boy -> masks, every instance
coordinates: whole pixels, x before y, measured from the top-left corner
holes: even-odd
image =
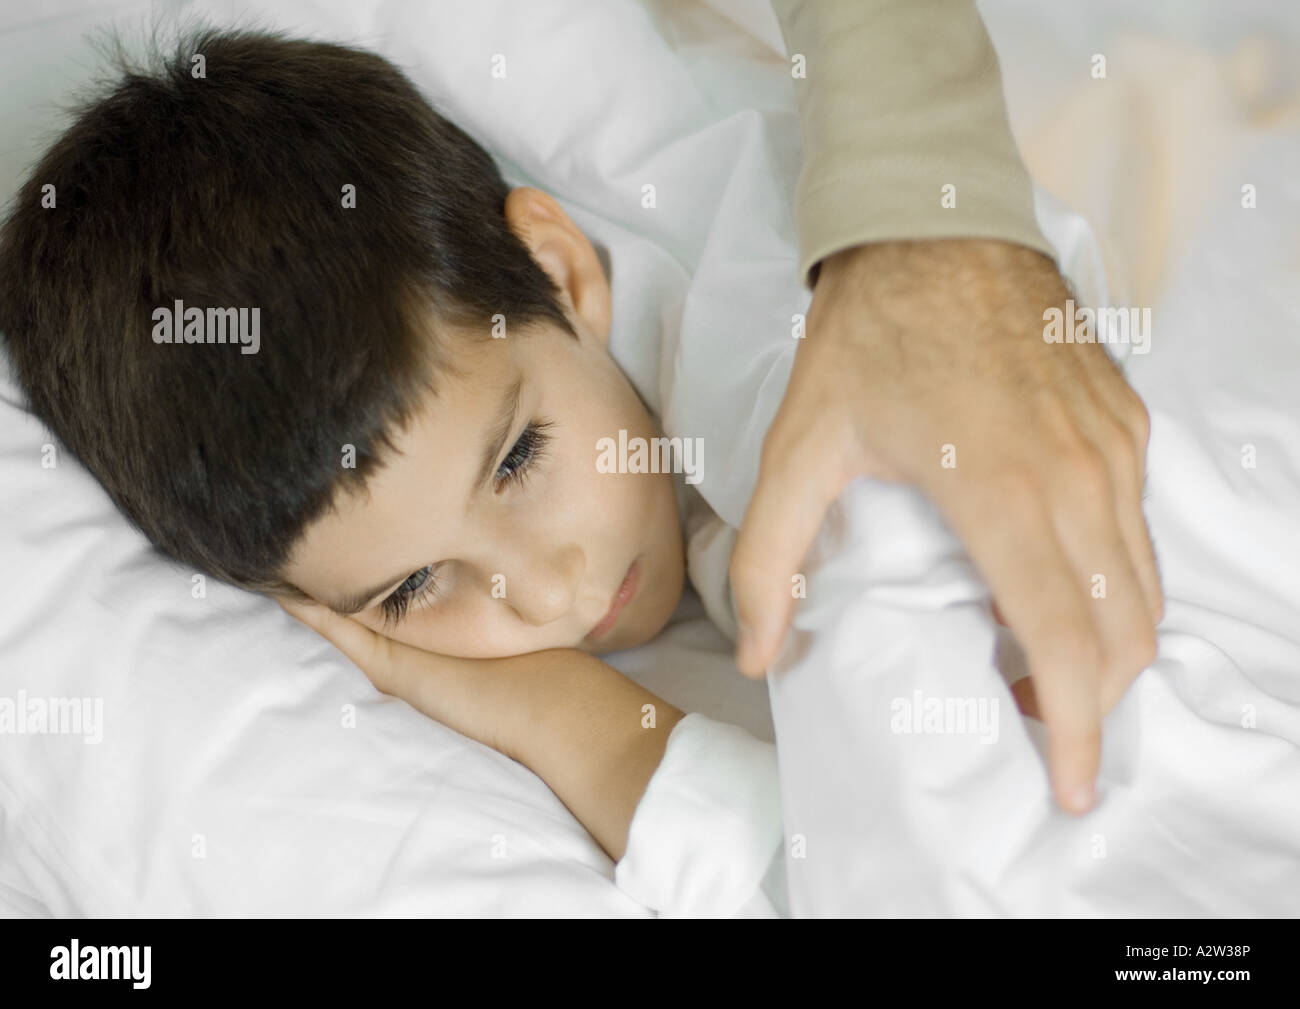
[[[509,191],[487,152],[435,112],[399,70],[372,53],[269,34],[207,30],[181,41],[172,58],[149,72],[127,71],[108,94],[89,105],[40,162],[19,195],[0,244],[0,327],[31,408],[99,480],[119,508],[156,546],[182,563],[275,599],[340,645],[376,682],[442,722],[523,762],[545,780],[616,861],[622,856],[632,814],[682,712],[622,677],[594,655],[650,641],[671,617],[684,587],[685,558],[678,498],[670,472],[601,473],[595,461],[601,438],[656,438],[658,425],[607,351],[611,294],[594,248],[549,195],[528,188]]]

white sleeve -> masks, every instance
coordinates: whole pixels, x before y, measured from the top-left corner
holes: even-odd
[[[634,813],[625,854],[615,867],[615,882],[622,890],[663,917],[788,917],[776,748],[739,727],[691,712],[672,729],[664,757]]]

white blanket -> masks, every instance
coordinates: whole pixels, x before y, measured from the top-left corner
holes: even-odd
[[[859,482],[837,504],[809,560],[808,594],[772,685],[786,833],[801,857],[786,857],[794,914],[1285,915],[1300,913],[1300,386],[1295,233],[1300,207],[1293,166],[1300,162],[1300,118],[1283,106],[1287,45],[1262,42],[1218,5],[1181,6],[1177,31],[1202,43],[1189,51],[1137,33],[1117,42],[1129,5],[1037,5],[985,4],[1008,74],[1012,104],[1040,179],[1048,168],[1101,218],[1111,216],[1114,262],[1150,266],[1120,278],[1153,308],[1152,350],[1129,361],[1129,374],[1152,412],[1147,510],[1169,600],[1156,661],[1106,722],[1098,808],[1080,820],[1058,813],[1049,802],[1041,723],[1020,719],[995,665],[998,642],[983,588],[929,505],[909,491]],[[997,737],[898,731],[927,700],[968,697],[998,702]],[[1255,7],[1255,14],[1293,47],[1300,24],[1280,9]],[[1091,79],[1092,55],[1110,53],[1110,76]],[[1221,62],[1204,53],[1236,44],[1256,47]],[[1257,210],[1242,206],[1245,183],[1258,192]],[[1179,89],[1196,95],[1194,111],[1179,103]],[[1130,232],[1122,218],[1135,216],[1146,226]]]

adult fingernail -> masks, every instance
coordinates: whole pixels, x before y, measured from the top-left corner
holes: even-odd
[[[1071,810],[1076,813],[1085,813],[1093,807],[1095,800],[1095,791],[1093,785],[1089,783],[1077,786],[1070,794]]]

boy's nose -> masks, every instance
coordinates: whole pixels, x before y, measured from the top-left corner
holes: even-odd
[[[585,556],[580,548],[572,546],[543,556],[529,555],[514,576],[507,574],[505,589],[506,599],[525,622],[537,626],[546,625],[571,613],[585,572]]]

